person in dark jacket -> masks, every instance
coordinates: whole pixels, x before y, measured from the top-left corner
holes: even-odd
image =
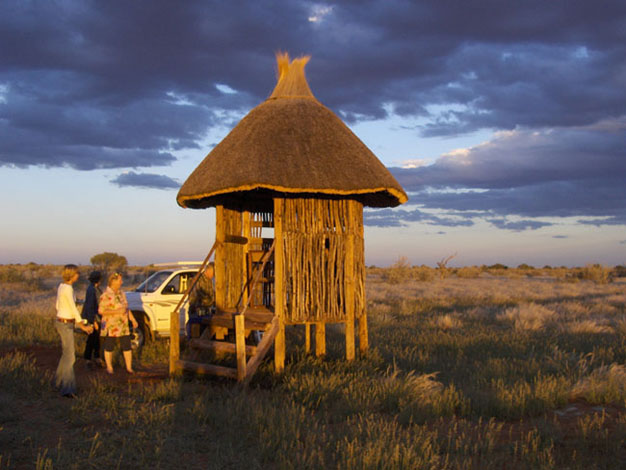
[[[89,324],[94,326],[93,332],[88,335],[84,353],[84,358],[88,361],[88,368],[93,369],[95,364],[102,366],[100,339],[100,334],[99,330],[101,317],[98,311],[98,307],[99,299],[102,294],[100,287],[101,275],[100,271],[92,271],[88,278],[90,283],[86,290],[86,294],[81,317],[82,316]]]
[[[186,326],[187,338],[198,336],[204,328],[203,321],[203,317],[209,316],[215,313],[215,302],[214,277],[215,269],[212,261],[198,280],[191,293],[189,299],[189,319]],[[192,332],[192,325],[199,325],[193,328],[193,335]]]

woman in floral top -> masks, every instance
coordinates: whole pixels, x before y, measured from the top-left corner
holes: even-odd
[[[99,307],[99,312],[102,317],[101,326],[101,335],[103,338],[106,367],[109,374],[113,374],[112,359],[116,338],[119,338],[120,345],[122,350],[127,372],[131,374],[134,373],[132,366],[132,353],[130,339],[130,329],[128,324],[129,318],[135,329],[139,325],[132,314],[128,309],[128,304],[125,294],[121,289],[122,281],[122,276],[118,273],[114,273],[109,276],[107,288],[100,298]]]

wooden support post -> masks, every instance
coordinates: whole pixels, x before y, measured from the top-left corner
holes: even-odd
[[[221,310],[227,307],[226,302],[226,271],[225,267],[226,249],[224,242],[225,238],[225,221],[224,208],[221,204],[216,207],[216,241],[218,245],[216,249],[215,260],[215,287],[216,309]]]
[[[345,253],[345,298],[346,320],[345,330],[346,344],[346,359],[349,361],[355,359],[355,295],[356,285],[354,259],[354,253],[355,237],[353,232],[355,224],[354,218],[356,215],[354,210],[352,201],[346,201],[347,214],[347,231]]]
[[[245,318],[243,314],[238,314],[234,316],[235,322],[236,353],[237,359],[237,379],[240,383],[245,379],[246,373],[246,360],[245,337]]]
[[[324,322],[315,322],[315,352],[317,357],[321,357],[326,355],[326,335],[325,326],[326,326]]]
[[[275,300],[275,315],[278,319],[279,323],[278,330],[274,343],[275,361],[275,370],[278,374],[283,371],[285,362],[286,350],[285,325],[284,320],[285,290],[284,279],[285,275],[284,258],[283,225],[283,212],[284,200],[280,198],[274,198],[274,233],[275,241],[274,256]]]
[[[366,355],[369,346],[368,337],[367,316],[367,312],[363,311],[358,321],[359,348],[359,352],[362,357]]]
[[[355,207],[356,219],[359,223],[358,227],[357,238],[355,238],[355,258],[357,253],[359,261],[362,265],[358,266],[359,279],[357,279],[361,286],[361,294],[363,297],[360,302],[361,308],[361,312],[356,312],[355,316],[358,317],[358,325],[359,349],[361,356],[365,356],[369,347],[367,315],[365,293],[365,277],[364,254],[364,240],[363,217],[363,205],[354,201]]]
[[[171,377],[181,372],[178,363],[180,356],[180,344],[179,327],[180,329],[179,313],[179,309],[174,309],[170,315],[170,344],[169,367],[169,373]]]
[[[311,325],[309,322],[305,323],[305,353],[309,354],[311,350]]]

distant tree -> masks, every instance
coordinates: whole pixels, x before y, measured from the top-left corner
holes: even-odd
[[[525,263],[521,263],[523,264],[518,265],[518,269],[523,270],[530,270],[534,269],[534,267],[529,265]]]
[[[447,263],[455,257],[457,256],[457,253],[454,253],[454,254],[442,259],[436,263],[438,271],[439,271],[440,279],[445,279],[449,274],[449,268],[447,267]]]
[[[488,267],[488,268],[493,270],[496,269],[508,269],[508,266],[504,265],[500,263],[496,263]]]
[[[128,264],[126,257],[120,255],[116,253],[106,252],[92,256],[90,259],[91,264],[96,268],[104,272],[117,271],[121,272],[124,271]]]

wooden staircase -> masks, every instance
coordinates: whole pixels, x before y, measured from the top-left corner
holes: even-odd
[[[260,253],[257,249],[248,259],[249,274],[248,281],[244,287],[240,299],[245,298],[245,303],[238,308],[219,309],[215,314],[202,320],[203,330],[200,337],[189,340],[189,346],[192,351],[188,359],[180,359],[176,361],[177,368],[194,373],[214,375],[231,378],[245,384],[249,382],[270,349],[279,330],[279,319],[274,314],[273,309],[262,305],[251,305],[256,285],[260,282],[266,283],[270,281],[263,277],[264,269],[274,252],[274,242],[269,249]],[[236,368],[212,363],[198,362],[204,351],[211,351],[215,357],[219,358],[226,354],[234,354],[236,358]],[[262,332],[261,341],[256,345],[246,345],[246,338],[254,331]],[[238,240],[230,239],[232,243],[247,243],[246,237],[238,237]],[[194,288],[195,278],[188,291]]]

